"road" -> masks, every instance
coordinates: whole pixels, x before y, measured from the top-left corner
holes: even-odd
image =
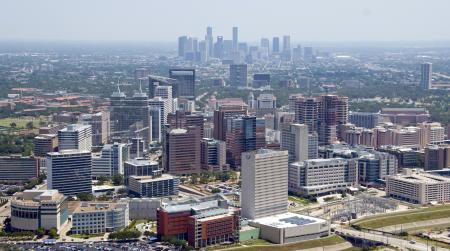
[[[421,251],[432,251],[432,246],[427,246],[427,244],[422,243],[418,242],[414,243],[410,243],[410,241],[392,237],[390,236],[384,236],[380,234],[368,233],[346,228],[339,227],[335,230],[347,236],[361,238],[367,240],[382,242],[389,245],[398,247],[403,250],[409,249]],[[444,251],[450,251],[449,249],[439,247],[437,250]]]

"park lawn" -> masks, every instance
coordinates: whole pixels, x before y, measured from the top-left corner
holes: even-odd
[[[133,230],[135,229],[136,225],[143,223],[146,223],[150,221],[147,220],[132,220],[132,221],[126,228],[126,229]]]
[[[26,128],[26,124],[31,121],[32,122],[34,127],[37,128],[41,125],[38,124],[42,121],[40,118],[28,117],[17,117],[19,118],[12,117],[8,117],[10,118],[6,118],[0,119],[0,127],[4,127],[11,128],[11,123],[15,122],[17,130],[18,129],[22,129]]]
[[[308,205],[312,203],[311,201],[305,198],[300,197],[291,195],[289,195],[288,198],[288,200],[302,205]]]
[[[241,243],[241,247],[238,247],[222,246],[221,249],[214,249],[217,250],[222,250],[233,251],[237,250],[242,251],[282,251],[299,250],[312,248],[319,247],[329,246],[338,244],[346,242],[345,240],[338,236],[334,235],[328,237],[312,240],[295,243],[283,245],[278,245],[266,242],[262,240],[252,241],[248,243],[247,242]],[[268,243],[266,244],[259,244],[261,243]]]
[[[365,228],[374,229],[381,228],[387,226],[409,223],[419,221],[431,220],[435,219],[446,218],[450,217],[450,205],[445,205],[443,206],[439,206],[422,209],[414,210],[406,212],[402,212],[373,218],[365,219],[356,222],[355,225]]]

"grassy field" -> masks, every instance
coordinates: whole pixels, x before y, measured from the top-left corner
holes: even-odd
[[[75,238],[86,239],[96,237],[101,237],[105,235],[103,234],[75,234],[67,236],[70,238]]]
[[[289,197],[288,195],[288,200],[302,205],[308,205],[312,203],[310,200],[303,198],[291,195]]]
[[[283,245],[278,245],[272,244],[262,240],[257,240],[246,243],[246,242],[240,244],[240,246],[232,247],[228,246],[224,246],[213,250],[228,250],[232,251],[236,250],[243,251],[280,251],[299,250],[327,246],[339,244],[345,242],[345,240],[338,236],[331,236],[329,237],[296,243]]]
[[[384,216],[370,218],[361,220],[356,222],[355,225],[365,228],[375,229],[387,226],[409,223],[413,222],[437,219],[450,217],[450,205],[445,205],[443,206],[437,206],[428,208],[413,210],[406,212],[401,212]]]
[[[0,127],[4,127],[11,128],[11,123],[15,123],[17,129],[22,129],[26,128],[26,124],[31,121],[32,123],[33,121],[33,125],[35,128],[39,127],[39,122],[40,124],[41,119],[32,117],[20,117],[16,118],[10,117],[11,118],[6,118],[0,119]]]

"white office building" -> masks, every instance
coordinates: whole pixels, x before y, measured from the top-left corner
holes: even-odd
[[[352,159],[332,158],[330,159],[313,159],[300,162],[294,162],[289,165],[289,192],[304,196],[318,196],[330,193],[333,193],[345,190],[349,187],[358,184],[358,172],[357,161]]]
[[[72,150],[87,151],[91,151],[92,143],[92,129],[91,125],[76,124],[72,124],[58,131],[58,141],[59,143],[58,148],[61,152],[61,150]]]
[[[129,209],[127,203],[105,203],[83,202],[81,206],[74,210],[72,217],[72,227],[71,232],[74,234],[97,234],[101,233],[118,231],[129,225]]]
[[[92,177],[99,177],[104,176],[111,177],[118,174],[124,174],[124,162],[128,160],[130,155],[130,148],[128,144],[121,143],[117,143],[112,144],[108,144],[104,145],[100,153],[96,153],[92,155]]]
[[[280,214],[287,212],[288,188],[288,151],[277,151],[265,149],[260,149],[255,151],[242,153],[241,175],[242,179],[241,197],[242,217],[252,219],[273,215]]]
[[[281,149],[288,151],[289,155],[289,163],[301,161],[308,159],[309,151],[309,143],[308,126],[304,124],[282,124],[281,139]]]

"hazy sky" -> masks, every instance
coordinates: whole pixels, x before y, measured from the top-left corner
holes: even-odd
[[[450,40],[450,0],[444,0],[230,0],[76,0],[0,0],[0,40],[75,40],[142,41],[175,42],[178,36],[186,34],[203,39],[207,25],[213,26],[213,36],[222,35],[227,39],[231,39],[231,26],[239,26],[239,40],[256,41],[263,37],[281,36],[289,33],[294,41],[417,41]]]

